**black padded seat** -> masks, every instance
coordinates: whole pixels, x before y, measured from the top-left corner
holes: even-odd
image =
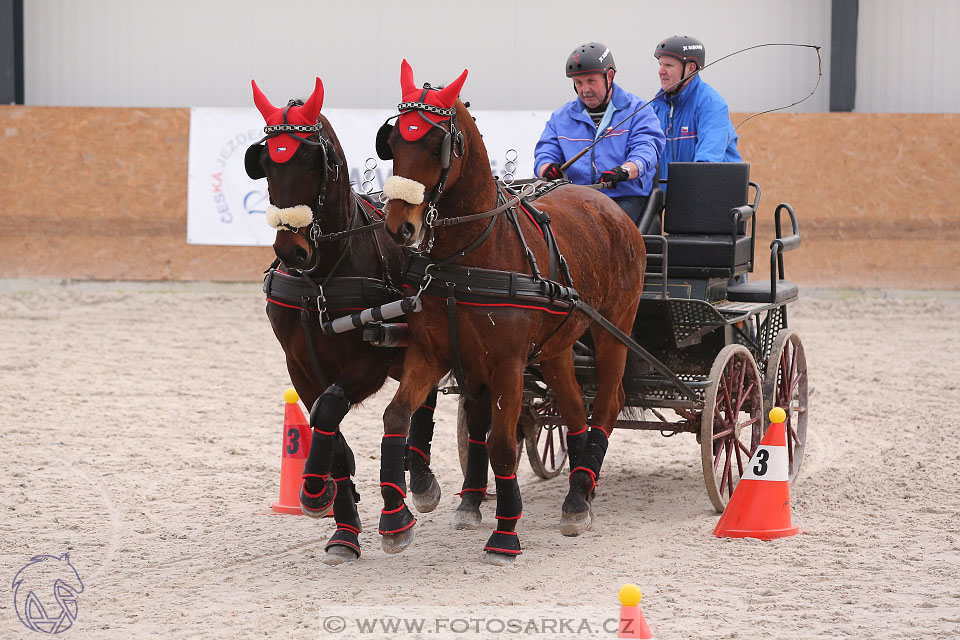
[[[669,235],[668,239],[669,249],[669,266],[678,266],[729,267],[733,265],[746,265],[752,261],[752,249],[751,236],[737,236],[735,244],[731,235]]]
[[[796,284],[785,280],[778,280],[776,286],[776,297],[772,300],[771,291],[771,283],[769,279],[754,281],[727,286],[727,300],[734,302],[780,303],[798,297],[798,288]]]

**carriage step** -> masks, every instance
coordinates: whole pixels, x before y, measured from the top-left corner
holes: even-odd
[[[769,303],[759,302],[735,302],[724,300],[713,305],[716,310],[722,314],[727,315],[750,315],[761,312],[774,306]]]

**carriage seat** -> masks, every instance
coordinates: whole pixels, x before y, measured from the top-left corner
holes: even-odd
[[[783,257],[783,253],[796,249],[801,243],[796,215],[791,206],[786,203],[780,203],[775,211],[775,237],[770,246],[770,280],[760,280],[729,285],[727,289],[727,300],[735,302],[783,303],[798,297],[798,289],[797,285],[785,279]],[[791,225],[791,234],[784,237],[781,231],[781,214],[785,210],[789,216]]]
[[[752,270],[754,247],[755,214],[761,192],[756,184],[749,181],[749,163],[696,163],[670,163],[668,186],[664,203],[663,226],[669,249],[668,275],[674,277],[716,277],[729,278]],[[755,198],[751,204],[748,199],[751,184],[755,190]],[[648,226],[649,215],[645,215],[641,224]],[[747,220],[751,220],[751,232],[747,233]]]

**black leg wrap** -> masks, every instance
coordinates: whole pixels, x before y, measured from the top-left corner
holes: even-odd
[[[568,454],[569,466],[572,469],[579,465],[583,449],[587,439],[588,427],[582,427],[580,431],[574,433],[568,432],[566,435],[566,445]]]
[[[360,519],[356,507],[356,503],[359,499],[352,481],[347,475],[346,477],[336,477],[337,493],[333,508],[337,529],[326,544],[325,549],[335,546],[344,546],[354,550],[359,558],[361,551],[358,535],[362,530]],[[338,466],[335,460],[334,467]]]
[[[437,400],[437,391],[435,387],[428,395],[423,404],[412,415],[409,433],[407,439],[408,450],[406,455],[408,460],[413,456],[420,457],[428,466],[430,461],[430,450],[435,424],[433,418]]]
[[[512,531],[507,531],[495,530],[490,536],[483,550],[493,553],[508,555],[519,555],[522,553],[517,533]]]
[[[593,427],[589,431],[579,464],[571,469],[571,476],[576,472],[580,471],[589,474],[593,482],[594,488],[599,475],[608,445],[608,437],[604,431],[598,427]]]
[[[324,517],[329,513],[334,503],[337,493],[337,487],[331,475],[331,469],[336,437],[340,433],[324,431],[315,428],[312,435],[310,452],[304,465],[303,474],[303,482],[300,490],[299,497],[303,513],[312,517]]]
[[[416,521],[404,502],[406,495],[406,488],[404,468],[404,457],[406,449],[406,441],[404,437],[390,436],[384,436],[381,447],[381,486],[384,497],[385,508],[381,511],[379,533],[386,535],[399,533],[413,526]],[[391,491],[395,492],[398,498],[399,506],[394,508],[386,508],[387,501],[386,496]]]
[[[352,454],[339,432],[339,425],[349,409],[349,404],[341,388],[332,384],[315,402],[310,413],[310,424],[313,429],[310,452],[304,465],[303,476],[304,481],[300,491],[301,507],[304,513],[313,517],[321,517],[327,515],[332,508],[337,492],[336,484],[330,475],[335,449],[339,448],[342,456],[352,458]]]
[[[467,493],[474,492],[481,494],[481,500],[486,493],[488,478],[487,474],[489,457],[486,443],[469,439],[468,444],[467,466],[462,487],[461,496]]]
[[[485,551],[508,555],[519,555],[521,551],[518,536],[514,530],[516,523],[522,515],[522,502],[518,483],[515,473],[507,478],[496,476],[497,496],[497,508],[496,517],[498,521],[498,527],[491,535],[484,548]]]

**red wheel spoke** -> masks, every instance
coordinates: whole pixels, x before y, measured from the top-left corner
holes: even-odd
[[[731,437],[735,433],[735,429],[733,427],[729,427],[724,429],[723,431],[717,432],[713,435],[713,440],[715,441],[722,438]]]
[[[551,460],[550,468],[555,468],[555,459],[553,453],[553,428],[547,428],[547,438],[541,458],[542,463],[546,466],[547,462],[547,457],[549,456]]]
[[[746,449],[743,445],[738,439],[734,439],[737,464],[739,477],[743,477],[743,463],[741,451],[746,451]],[[748,456],[749,454],[748,450],[747,452]]]
[[[729,484],[731,495],[733,490],[732,480],[731,457],[731,449],[729,441],[725,441],[722,449],[725,455],[725,460],[721,482],[721,494],[723,491],[724,482]]]

